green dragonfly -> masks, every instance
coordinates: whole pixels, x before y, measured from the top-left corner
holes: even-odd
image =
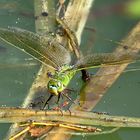
[[[84,70],[91,68],[102,67],[110,65],[118,65],[120,64],[132,62],[134,59],[138,59],[138,56],[133,54],[134,53],[125,53],[119,56],[114,53],[107,53],[93,54],[89,54],[89,55],[77,58],[77,60],[73,65],[71,55],[69,50],[67,49],[55,39],[51,40],[50,38],[46,39],[46,37],[37,34],[29,31],[18,28],[7,28],[9,29],[0,28],[0,39],[23,51],[27,53],[39,61],[46,66],[49,67],[55,71],[55,72],[50,74],[51,79],[50,80],[47,85],[46,84],[49,93],[51,94],[44,106],[45,107],[48,102],[54,95],[58,96],[58,100],[59,99],[61,94],[66,96],[63,91],[64,91],[70,82],[72,78],[76,73],[77,71]]]

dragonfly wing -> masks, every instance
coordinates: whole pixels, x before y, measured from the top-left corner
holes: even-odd
[[[62,62],[57,59],[56,60],[59,51],[60,51],[62,55],[62,52],[64,57],[63,61],[66,60],[68,64],[70,60],[70,55],[67,54],[69,54],[65,48],[61,45],[58,42],[57,45],[54,45],[54,43],[51,43],[47,40],[46,42],[45,37],[39,35],[35,33],[30,32],[22,29],[16,28],[10,28],[6,29],[0,28],[0,38],[6,42],[25,52],[27,53],[42,63],[54,69],[55,69],[64,62]]]
[[[55,64],[59,67],[60,67],[66,64],[70,64],[71,60],[71,56],[68,50],[59,43],[54,40],[55,41],[51,42],[51,45],[47,47],[46,48],[46,53],[50,59],[50,60],[54,60],[52,61],[56,63]]]
[[[98,54],[94,54],[88,55],[84,57],[77,61],[78,62],[74,65],[74,69],[79,70],[91,68],[104,67],[110,65],[116,65],[132,62],[134,60],[139,58],[139,56],[132,53],[126,53],[119,55],[118,55],[115,53],[102,53]]]

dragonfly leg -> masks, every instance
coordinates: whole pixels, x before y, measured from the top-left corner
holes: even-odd
[[[53,109],[53,110],[60,111],[61,111],[61,108],[65,107],[70,103],[68,101],[64,101],[63,103],[54,108]],[[69,109],[68,108],[68,110],[69,110]],[[71,115],[71,112],[70,113]],[[63,114],[63,113],[62,112],[62,114]]]
[[[59,92],[57,102],[56,102],[58,105],[60,98],[61,94]]]
[[[73,103],[76,104],[71,98],[72,97],[70,97],[66,94],[62,92],[61,94],[64,96]]]
[[[54,108],[53,109],[53,110],[57,110],[58,112],[58,109],[61,113],[63,117],[63,112],[61,111],[61,107],[62,108],[68,105],[70,103],[67,101],[65,101],[61,104],[59,104],[59,102],[61,94],[60,95],[59,93],[57,102],[58,106]],[[63,96],[62,97],[63,99]]]
[[[72,93],[70,92],[76,92],[76,90],[67,88],[65,89],[66,93],[68,92]]]
[[[82,79],[85,83],[86,82],[90,80],[90,74],[85,70],[81,70],[82,75]]]
[[[71,112],[69,108],[68,109],[68,110],[70,114],[71,117]]]
[[[42,109],[44,109],[50,100],[54,95],[51,94],[50,96],[45,103]]]

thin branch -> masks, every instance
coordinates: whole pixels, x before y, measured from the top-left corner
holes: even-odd
[[[70,113],[69,111],[43,111],[30,109],[16,108],[0,108],[0,122],[5,123],[13,123],[31,121],[42,122],[53,121],[57,121],[65,123],[85,125],[95,126],[114,127],[140,127],[140,118],[131,117],[119,116],[112,116],[104,114],[100,114],[96,113],[81,111],[74,111]]]

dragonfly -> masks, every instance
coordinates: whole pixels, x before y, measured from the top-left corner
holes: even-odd
[[[46,86],[49,93],[50,93],[50,97],[48,99],[45,103],[43,108],[47,105],[50,99],[54,96],[58,96],[58,101],[60,97],[60,95],[64,95],[65,96],[70,100],[71,100],[65,93],[64,91],[70,82],[71,80],[78,71],[85,70],[90,68],[94,68],[103,67],[111,65],[117,65],[127,63],[129,63],[137,59],[139,59],[139,56],[132,53],[127,53],[121,54],[118,58],[118,55],[114,53],[107,53],[89,54],[85,56],[80,55],[80,56],[76,58],[77,60],[73,63],[71,55],[69,50],[67,49],[60,43],[55,39],[51,40],[41,35],[23,29],[11,27],[10,27],[6,29],[4,28],[0,28],[0,39],[5,42],[21,50],[30,55],[46,66],[55,71],[52,73],[48,74],[50,78],[51,78]],[[70,35],[69,36],[72,41],[73,41],[72,45],[74,42],[72,38],[77,38],[72,36],[74,36],[74,34]],[[70,33],[69,30],[66,32]]]

